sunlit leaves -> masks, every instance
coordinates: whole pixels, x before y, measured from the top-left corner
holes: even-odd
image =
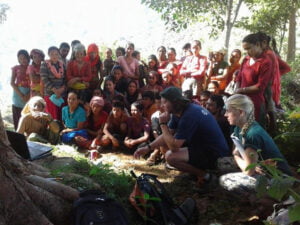
[[[298,203],[294,205],[289,208],[289,213],[288,213],[290,221],[291,222],[300,221],[300,203]]]
[[[269,196],[279,201],[287,194],[288,190],[292,185],[293,183],[292,184],[291,180],[285,179],[272,179],[270,183],[270,188],[269,186],[268,192]]]
[[[211,28],[210,37],[216,37],[222,31],[225,29],[225,25],[227,9],[227,2],[232,1],[233,6],[237,5],[238,0],[230,0],[225,1],[213,0],[208,1],[206,0],[148,0],[141,0],[142,4],[144,4],[161,14],[161,18],[165,21],[165,25],[170,29],[174,31],[179,31],[188,27],[188,25],[198,22],[204,23]],[[234,13],[234,10],[230,11]]]

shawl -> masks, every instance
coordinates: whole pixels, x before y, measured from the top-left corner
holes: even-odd
[[[89,45],[87,50],[87,54],[84,59],[86,61],[91,63],[91,67],[93,67],[99,64],[101,64],[101,61],[99,55],[99,50],[97,45],[93,43]],[[92,52],[96,52],[97,56],[93,59],[90,58],[89,53],[91,53]]]

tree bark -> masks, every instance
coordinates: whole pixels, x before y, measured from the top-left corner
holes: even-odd
[[[227,8],[226,16],[227,14],[226,21],[226,33],[224,46],[228,52],[230,40],[231,34],[232,29],[236,21],[241,5],[242,4],[244,0],[239,0],[234,11],[233,17],[232,19],[233,7],[233,0],[228,0],[226,10]],[[228,57],[228,53],[226,56],[226,61]]]
[[[228,0],[227,3],[227,10],[226,15],[227,13],[226,24],[226,30],[225,43],[225,47],[227,51],[229,47],[230,38],[231,34],[232,26],[233,25],[231,20],[232,8],[233,0]],[[227,55],[229,54],[226,54],[226,58],[227,60]]]
[[[296,5],[295,7],[291,9],[291,12],[289,20],[289,26],[288,43],[288,48],[287,57],[287,61],[292,61],[295,59],[296,43],[296,14],[297,10]]]
[[[46,178],[38,175],[41,175],[45,176],[50,173],[44,168],[26,160],[17,155],[11,147],[7,137],[1,114],[0,112],[0,178],[1,182],[0,195],[0,224],[19,225],[53,225],[69,225],[71,216],[70,214],[72,202],[79,197],[77,190],[56,182],[50,181]]]

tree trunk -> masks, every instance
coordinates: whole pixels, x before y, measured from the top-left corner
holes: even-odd
[[[226,16],[227,14],[226,21],[226,34],[225,39],[224,46],[228,52],[229,48],[229,46],[231,34],[232,29],[237,19],[238,14],[241,6],[244,0],[239,0],[237,4],[235,4],[235,8],[236,7],[234,11],[233,17],[232,18],[233,8],[233,0],[228,0],[227,3],[226,10],[227,8]],[[227,54],[226,55],[225,60],[229,59],[228,58],[229,53]]]
[[[289,29],[288,44],[287,61],[292,61],[295,59],[296,43],[296,16],[297,8],[295,7],[291,9],[291,12],[289,20]]]
[[[229,46],[230,38],[232,27],[231,17],[232,11],[232,6],[233,0],[228,0],[227,3],[227,10],[226,15],[227,13],[226,22],[226,29],[225,44],[224,46],[228,52]],[[228,55],[229,54],[226,54],[225,59],[227,62]]]
[[[0,195],[0,225],[4,224],[15,225],[49,225],[53,224],[58,225],[66,225],[70,224],[70,218],[71,204],[78,196],[78,191],[74,189],[59,183],[52,181],[39,175],[48,175],[50,173],[44,168],[26,160],[17,155],[10,146],[3,123],[1,113],[0,114],[0,178],[1,182]]]

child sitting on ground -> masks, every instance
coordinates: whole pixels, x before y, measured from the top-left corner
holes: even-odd
[[[68,104],[68,106],[63,107],[62,112],[62,120],[64,127],[64,128],[61,132],[61,138],[62,142],[67,143],[71,143],[74,139],[77,136],[81,136],[85,138],[89,138],[87,132],[84,128],[84,124],[86,120],[86,114],[85,110],[81,107],[79,105],[79,100],[78,95],[74,92],[69,92],[67,100]]]
[[[77,145],[83,148],[90,149],[95,149],[99,150],[99,149],[101,145],[101,139],[103,135],[103,128],[106,121],[108,117],[108,114],[103,110],[104,102],[103,98],[98,96],[94,96],[91,100],[90,102],[90,106],[91,110],[87,117],[86,126],[89,137],[89,139],[83,138],[85,137],[77,136],[75,137],[75,141]]]
[[[130,116],[127,122],[127,124],[128,130],[127,135],[125,138],[124,143],[126,147],[132,150],[146,145],[146,143],[149,139],[150,135],[150,125],[147,119],[142,116],[143,112],[143,108],[144,108],[141,102],[134,102],[131,106],[131,118]]]
[[[112,111],[107,120],[105,124],[103,129],[104,135],[101,140],[102,144],[102,146],[107,146],[112,143],[113,148],[117,148],[118,147],[122,144],[127,133],[127,123],[128,117],[125,112],[124,108],[124,104],[121,102],[114,102],[112,106]]]
[[[155,102],[157,109],[157,111],[151,115],[151,121],[152,135],[154,139],[155,139],[162,134],[162,131],[159,124],[159,118],[160,114],[164,112],[164,110],[162,106],[161,105],[161,97],[159,93],[156,93],[155,96]],[[162,147],[155,148],[147,160],[146,164],[149,166],[155,165],[157,163],[162,159],[164,158],[164,155],[167,150],[166,148],[161,146]]]

